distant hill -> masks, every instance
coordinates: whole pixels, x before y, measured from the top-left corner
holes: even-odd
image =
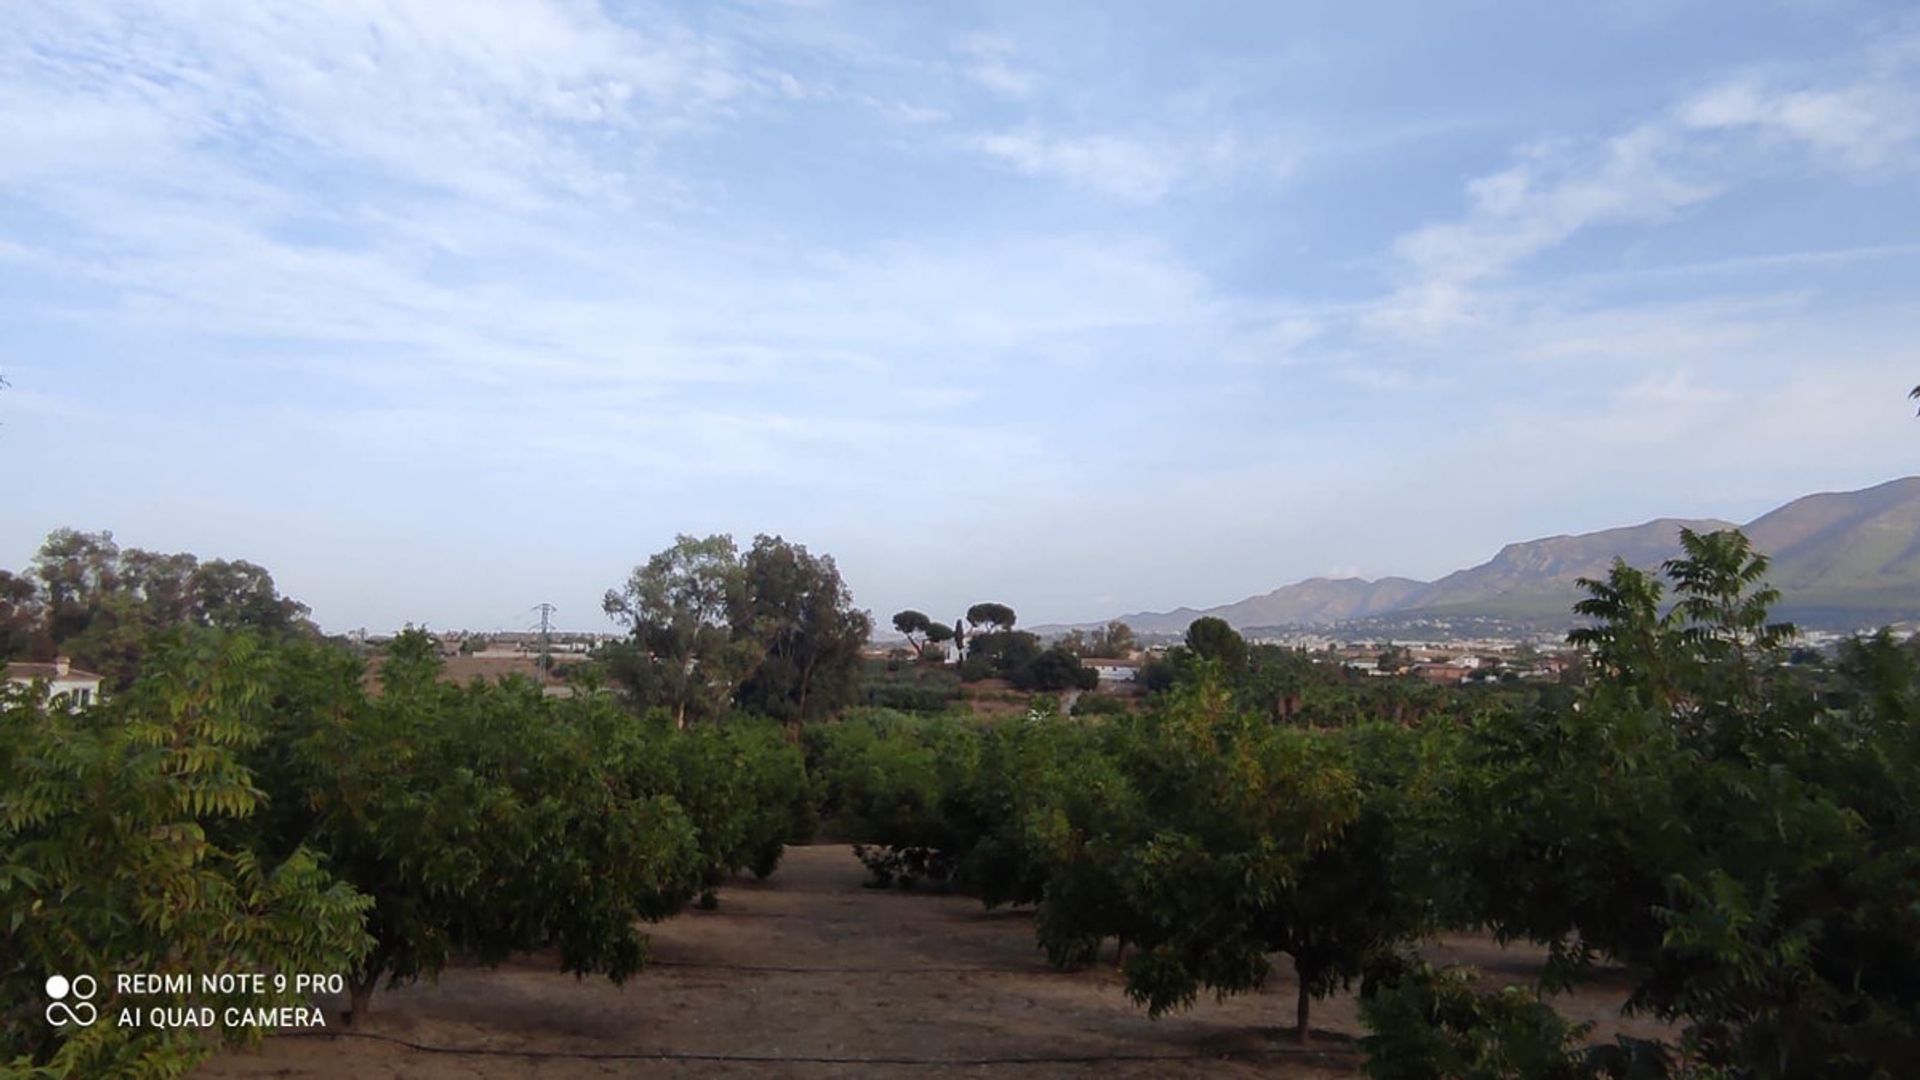
[[[1485,564],[1444,576],[1412,595],[1400,610],[1426,610],[1516,616],[1528,616],[1564,613],[1579,596],[1578,578],[1603,578],[1617,556],[1638,567],[1653,568],[1680,553],[1680,532],[1683,527],[1702,532],[1735,527],[1733,523],[1714,519],[1682,519],[1662,518],[1639,525],[1509,544]]]
[[[1182,608],[1162,613],[1138,613],[1119,617],[1138,633],[1175,633],[1184,631],[1191,622],[1203,616],[1219,617],[1237,627],[1333,623],[1400,610],[1427,585],[1414,579],[1391,577],[1370,581],[1358,578],[1334,578],[1316,577],[1231,604],[1201,610]]]
[[[1570,620],[1570,606],[1579,596],[1577,578],[1603,576],[1616,557],[1650,570],[1678,554],[1681,527],[1704,531],[1734,527],[1733,523],[1712,519],[1661,518],[1638,525],[1508,544],[1489,561],[1427,583],[1393,576],[1376,580],[1314,578],[1214,608],[1135,613],[1119,617],[1140,633],[1178,633],[1199,616],[1218,616],[1238,628],[1329,625],[1385,615]],[[1783,593],[1779,614],[1810,627],[1854,628],[1883,622],[1920,620],[1920,477],[1910,477],[1851,492],[1815,494],[1796,499],[1740,527],[1773,562],[1769,578]],[[1042,632],[1068,627],[1037,627]]]
[[[1774,557],[1770,578],[1783,592],[1782,614],[1809,624],[1887,621],[1920,617],[1920,477],[1901,479],[1856,492],[1816,494],[1797,499],[1743,526],[1756,547]]]

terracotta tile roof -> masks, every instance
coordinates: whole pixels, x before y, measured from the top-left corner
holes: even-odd
[[[59,679],[103,681],[104,676],[76,668],[70,668],[64,676],[60,675],[55,664],[51,663],[15,662],[6,664],[4,671],[5,681],[16,682],[28,682],[38,679],[54,680]]]

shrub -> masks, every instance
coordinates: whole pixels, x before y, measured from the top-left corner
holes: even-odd
[[[1114,695],[1094,693],[1086,693],[1076,700],[1072,712],[1073,716],[1114,716],[1125,715],[1131,711],[1127,701]]]
[[[1513,986],[1489,994],[1475,991],[1472,970],[1459,968],[1439,969],[1414,961],[1372,983],[1362,992],[1361,1017],[1370,1033],[1360,1041],[1367,1055],[1366,1074],[1376,1080],[1427,1080],[1438,1076],[1462,1080],[1580,1080],[1594,1075],[1581,1045],[1592,1025],[1573,1025],[1531,992]]]

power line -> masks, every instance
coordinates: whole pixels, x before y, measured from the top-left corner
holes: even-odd
[[[1070,1065],[1093,1065],[1116,1062],[1247,1061],[1277,1058],[1304,1058],[1327,1064],[1352,1065],[1352,1052],[1329,1048],[1320,1049],[1275,1047],[1213,1052],[1135,1052],[1000,1056],[956,1057],[744,1054],[658,1050],[643,1051],[536,1050],[495,1047],[459,1047],[421,1043],[375,1032],[350,1031],[288,1032],[277,1038],[326,1040],[358,1039],[389,1043],[424,1053],[547,1060],[653,1061],[776,1064],[813,1064],[851,1066],[960,1067]],[[1339,1038],[1337,1033],[1322,1032],[1316,1036]]]
[[[552,628],[551,617],[557,609],[552,603],[543,602],[535,606],[541,617],[539,626],[540,644],[539,669],[543,678],[549,675],[552,667],[551,654],[551,638]]]

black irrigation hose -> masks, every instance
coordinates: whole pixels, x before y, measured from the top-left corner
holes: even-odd
[[[1008,1057],[948,1058],[812,1055],[752,1055],[662,1051],[561,1051],[450,1047],[418,1043],[396,1037],[365,1032],[344,1031],[287,1033],[278,1038],[329,1040],[352,1038],[389,1043],[420,1052],[461,1056],[506,1057],[546,1060],[640,1060],[727,1063],[929,1067],[963,1067],[1088,1064],[1123,1062],[1227,1061],[1280,1057],[1307,1057],[1331,1062],[1345,1057],[1337,1052],[1308,1049],[1273,1049],[1212,1054],[1102,1054]]]
[[[902,968],[876,967],[814,967],[715,963],[650,959],[645,966],[690,969],[707,969],[754,973],[833,974],[886,974],[909,975],[934,974],[999,974],[1019,976],[1029,976],[1041,972],[1012,970],[993,967],[924,967]]]

